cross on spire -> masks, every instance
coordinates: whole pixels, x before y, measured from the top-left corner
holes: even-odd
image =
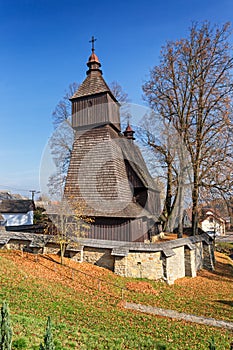
[[[128,127],[130,124],[131,114],[129,113],[128,112],[126,116],[127,122]]]
[[[97,39],[96,38],[95,39],[93,35],[92,38],[89,42],[92,43],[92,52],[94,52],[95,48],[94,49],[94,44]]]

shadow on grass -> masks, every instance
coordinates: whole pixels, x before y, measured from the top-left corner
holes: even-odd
[[[39,256],[46,260],[48,260],[54,263],[62,266],[64,265],[61,265],[61,261],[59,260],[54,259],[53,257],[45,254]],[[57,255],[59,258],[60,260],[60,256],[59,254]]]
[[[72,285],[72,283],[77,283],[81,286],[86,288],[88,290],[84,290],[84,292],[90,291],[97,295],[100,293],[101,299],[104,293],[105,297],[111,300],[110,304],[115,306],[118,302],[122,300],[122,295],[118,293],[119,294],[113,294],[114,292],[110,290],[115,286],[121,290],[122,288],[95,276],[93,276],[80,270],[65,264],[61,265],[60,261],[58,261],[52,257],[47,255],[43,255],[39,257],[41,257],[45,260],[51,261],[52,263],[56,264],[62,268],[60,269],[55,268],[56,265],[54,265],[54,268],[47,266],[38,260],[36,262],[37,264],[50,271],[60,276],[63,281],[64,282],[68,280],[70,281],[70,288]],[[67,271],[71,271],[71,275],[66,274]]]
[[[233,307],[233,301],[227,300],[215,300],[215,302],[216,302],[227,305]]]
[[[205,278],[217,281],[226,282],[233,282],[233,266],[230,264],[222,263],[217,261],[215,266],[215,270],[214,271],[202,270],[201,274],[200,275],[204,278]]]

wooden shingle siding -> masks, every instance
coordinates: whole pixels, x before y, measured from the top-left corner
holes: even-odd
[[[143,188],[143,184],[142,182],[136,173],[132,168],[128,160],[126,159],[125,158],[125,163],[126,169],[128,176],[129,181],[130,181],[134,188]]]
[[[118,199],[121,201],[130,201],[132,196],[131,190],[129,185],[123,157],[120,148],[116,146],[116,145],[111,137],[110,126],[106,126],[86,131],[83,135],[77,134],[76,139],[74,143],[71,160],[66,182],[65,193],[67,195],[75,196],[77,198],[84,198],[90,200],[98,199],[101,197],[105,199]],[[117,136],[116,131],[114,136]]]

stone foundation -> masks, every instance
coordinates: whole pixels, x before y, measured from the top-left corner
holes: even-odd
[[[155,280],[164,280],[169,284],[173,284],[175,280],[186,276],[195,277],[198,270],[204,268],[213,270],[215,261],[214,256],[213,241],[206,233],[198,236],[175,240],[163,243],[135,243],[112,241],[85,239],[79,239],[75,242],[69,243],[66,248],[65,256],[80,262],[86,262],[100,266],[108,269],[123,277],[144,278]],[[36,254],[60,254],[60,248],[54,236],[49,236],[26,233],[8,232],[3,232],[0,236],[0,248],[22,250],[29,251]]]
[[[154,279],[154,277],[161,278],[163,277],[163,270],[161,256],[161,252],[142,252],[144,251],[138,252],[130,251],[127,256],[122,258],[115,256],[114,272],[119,275],[124,276],[136,278],[141,278]]]
[[[83,250],[83,261],[86,262],[97,265],[98,266],[106,268],[112,271],[114,271],[114,258],[111,254],[111,250],[110,249],[106,249],[91,247],[85,246]]]
[[[193,250],[192,250],[185,248],[185,276],[194,277],[196,277],[196,253],[195,249]]]
[[[173,284],[176,279],[180,278],[185,277],[185,261],[184,246],[183,246],[173,249],[173,250],[175,254],[169,257],[165,260],[166,262],[166,280],[168,284]]]

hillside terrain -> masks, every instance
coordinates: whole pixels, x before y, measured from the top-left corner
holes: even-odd
[[[212,272],[202,270],[195,279],[185,278],[177,280],[173,286],[169,286],[163,282],[157,282],[124,278],[117,276],[110,271],[85,263],[79,263],[66,259],[63,267],[59,263],[59,257],[52,255],[37,256],[17,251],[0,251],[0,304],[5,300],[9,303],[15,344],[14,350],[21,340],[25,345],[20,349],[38,349],[43,337],[47,316],[51,315],[53,326],[53,334],[56,341],[56,349],[157,349],[156,344],[161,343],[167,345],[167,349],[207,349],[209,340],[214,337],[217,349],[230,349],[229,345],[233,338],[233,333],[224,329],[220,329],[138,313],[124,309],[124,301],[131,301],[140,303],[223,320],[233,321],[233,265],[229,258],[220,253],[216,253],[216,270]]]

